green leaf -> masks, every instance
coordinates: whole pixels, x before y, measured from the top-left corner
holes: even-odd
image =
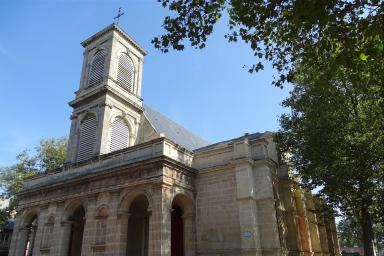
[[[384,46],[383,43],[378,43],[376,46],[376,47],[379,51],[383,51],[384,50]]]
[[[359,60],[366,61],[367,61],[368,57],[365,53],[360,53],[359,58],[361,59]]]

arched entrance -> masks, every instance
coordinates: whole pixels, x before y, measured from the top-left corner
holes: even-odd
[[[184,256],[184,227],[183,218],[182,220],[183,213],[182,209],[178,204],[174,203],[173,202],[171,213],[171,256]]]
[[[31,221],[26,226],[27,230],[27,234],[26,247],[24,251],[24,255],[28,256],[32,256],[35,242],[36,233],[38,225],[37,221],[38,221],[37,215],[34,215],[31,219]]]
[[[148,246],[149,226],[149,222],[148,207],[149,203],[145,195],[140,195],[135,198],[132,202],[129,208],[128,232],[127,235],[127,246],[126,255],[133,256],[148,256]]]
[[[82,245],[84,228],[85,222],[85,211],[83,207],[82,206],[78,206],[68,220],[72,222],[71,227],[69,245],[68,256],[80,256],[81,254]]]

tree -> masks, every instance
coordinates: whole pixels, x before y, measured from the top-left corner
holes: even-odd
[[[345,247],[362,246],[361,237],[361,230],[358,225],[350,219],[348,218],[343,218],[338,222],[337,227],[338,234],[340,246]]]
[[[302,185],[310,189],[320,188],[319,194],[335,207],[350,216],[356,216],[357,223],[361,226],[365,255],[374,255],[373,249],[374,233],[373,227],[375,223],[382,222],[384,177],[384,101],[383,77],[371,75],[376,71],[369,72],[368,77],[360,76],[348,69],[332,64],[332,56],[327,60],[333,70],[321,70],[317,67],[310,67],[303,65],[296,67],[296,72],[294,88],[287,99],[283,102],[283,106],[291,109],[291,113],[281,116],[281,128],[278,134],[278,142],[281,151],[286,153],[285,162],[299,175]],[[362,65],[368,65],[361,59]],[[384,72],[383,68],[376,72]]]
[[[165,53],[170,49],[183,50],[188,40],[194,48],[204,48],[208,37],[212,32],[216,23],[227,13],[229,29],[226,37],[229,42],[243,41],[249,44],[255,54],[255,64],[249,69],[250,73],[263,69],[263,60],[270,61],[280,76],[274,79],[274,84],[281,87],[286,82],[293,82],[293,89],[289,98],[282,102],[284,106],[291,109],[291,113],[281,118],[282,128],[278,136],[280,148],[290,159],[285,159],[307,188],[321,188],[319,192],[329,203],[350,215],[357,216],[357,221],[361,226],[366,256],[373,255],[374,223],[383,222],[384,188],[383,160],[384,152],[384,88],[384,60],[383,56],[384,24],[384,1],[372,0],[343,1],[339,0],[305,1],[292,0],[274,1],[248,0],[158,0],[173,12],[173,16],[167,16],[164,21],[165,34],[153,39],[154,46]]]
[[[1,216],[6,216],[10,211],[16,207],[17,203],[17,193],[21,190],[25,180],[39,173],[51,171],[64,165],[67,145],[67,138],[61,138],[55,139],[51,138],[46,140],[41,140],[39,146],[35,147],[36,154],[32,156],[29,155],[27,150],[25,150],[16,156],[17,163],[11,166],[0,168],[0,199],[9,199],[9,206],[6,208],[0,211]]]
[[[66,156],[67,150],[67,138],[51,138],[49,139],[40,141],[40,146],[36,147],[38,163],[39,167],[39,171],[44,171],[53,170],[60,167],[64,164]]]
[[[175,15],[165,17],[163,25],[166,33],[153,39],[154,46],[164,52],[168,53],[169,49],[183,50],[188,40],[194,48],[204,48],[208,37],[213,31],[215,24],[224,16],[228,15],[228,24],[229,30],[226,37],[229,42],[243,41],[250,45],[254,53],[256,63],[249,69],[250,73],[263,69],[262,60],[270,61],[280,74],[273,83],[278,86],[282,86],[285,81],[291,81],[295,72],[294,64],[304,62],[313,65],[317,65],[317,57],[320,53],[320,58],[326,53],[331,54],[337,52],[337,61],[338,65],[350,66],[352,60],[357,59],[379,61],[378,65],[382,64],[383,41],[384,35],[384,1],[374,0],[360,0],[354,1],[332,0],[286,0],[278,1],[244,0],[158,0],[164,7],[169,9]]]
[[[342,247],[346,247],[363,246],[361,238],[362,236],[362,232],[361,228],[353,216],[348,216],[344,215],[342,219],[338,222],[337,227],[338,235],[341,248]],[[384,245],[384,226],[379,223],[374,225],[374,231],[376,235],[376,245],[380,251]]]

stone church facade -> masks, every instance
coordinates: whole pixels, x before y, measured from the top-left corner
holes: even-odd
[[[67,164],[62,168],[29,179],[23,186],[9,256],[40,255],[64,256],[93,255],[171,256],[294,255],[340,255],[334,220],[322,216],[314,211],[319,204],[311,195],[291,185],[286,168],[280,164],[271,132],[246,134],[240,137],[214,144],[210,144],[143,103],[141,96],[141,82],[145,50],[117,25],[112,24],[83,42],[84,58],[79,89],[74,100],[69,103],[73,109],[68,148]]]

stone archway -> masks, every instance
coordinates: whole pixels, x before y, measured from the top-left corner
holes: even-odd
[[[183,211],[179,205],[175,204],[172,205],[171,216],[171,256],[184,256],[184,225],[182,217],[183,215]]]
[[[195,241],[194,212],[193,201],[188,195],[184,194],[178,194],[172,199],[171,218],[171,256],[190,256],[195,255]]]
[[[144,195],[138,195],[132,202],[129,208],[128,212],[128,223],[127,240],[126,255],[139,256],[148,256],[149,232],[149,218],[148,209],[149,203],[147,197]]]
[[[68,256],[81,256],[82,245],[84,229],[85,221],[85,211],[84,209],[80,204],[69,218],[70,223],[71,221],[71,226],[69,242],[68,249]]]
[[[25,246],[24,255],[28,256],[32,256],[35,245],[35,241],[38,224],[38,216],[36,215],[35,214],[27,224],[26,227],[27,233],[26,237]]]
[[[15,239],[12,243],[16,243],[14,255],[21,255],[28,256],[33,255],[35,247],[35,240],[38,227],[38,219],[39,213],[38,209],[32,209],[25,212],[20,216],[18,217],[18,221],[20,221],[20,226],[13,231],[18,234],[11,239]],[[36,254],[36,249],[35,252]]]

